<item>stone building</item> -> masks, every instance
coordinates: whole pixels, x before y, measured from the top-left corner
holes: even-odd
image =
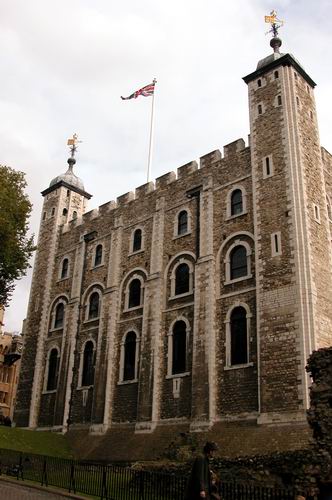
[[[1,418],[6,417],[13,417],[16,395],[22,350],[23,341],[22,336],[6,332],[3,332],[4,309],[0,307],[0,414]]]
[[[305,371],[306,362],[312,350],[332,344],[332,267],[331,242],[332,156],[320,146],[314,94],[315,83],[292,54],[280,54],[281,39],[275,37],[271,39],[272,54],[258,62],[257,69],[243,78],[248,87],[250,127],[249,145],[240,139],[206,155],[156,179],[96,209],[85,212],[90,197],[82,182],[73,172],[74,158],[70,158],[67,172],[55,178],[42,193],[44,201],[26,325],[25,344],[15,415],[17,426],[64,431],[78,429],[107,435],[114,449],[123,442],[151,442],[158,436],[158,442],[175,430],[212,432],[216,440],[220,434],[229,454],[297,447],[308,441],[306,418],[309,379]],[[276,429],[271,440],[271,425]]]

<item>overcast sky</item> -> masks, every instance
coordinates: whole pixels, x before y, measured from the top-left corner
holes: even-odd
[[[33,204],[31,227],[37,238],[42,199],[40,192],[48,186],[51,179],[66,170],[68,153],[66,141],[75,131],[83,141],[79,148],[75,173],[83,179],[86,190],[93,195],[88,208],[94,208],[146,182],[146,173],[151,97],[121,102],[120,95],[128,95],[157,77],[156,98],[155,137],[152,179],[241,137],[247,141],[249,127],[246,85],[241,78],[256,69],[257,61],[271,53],[264,16],[274,8],[286,24],[279,33],[283,41],[281,52],[292,52],[317,84],[316,95],[321,143],[332,152],[331,65],[332,38],[330,14],[331,0],[274,0],[274,4],[264,0],[78,0],[0,0],[0,43],[1,47],[0,124],[1,163],[25,172],[28,185],[27,192]],[[31,275],[30,271],[27,277],[18,282],[4,321],[6,331],[19,331],[26,313]]]

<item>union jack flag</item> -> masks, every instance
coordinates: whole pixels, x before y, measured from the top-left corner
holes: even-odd
[[[123,100],[126,100],[134,98],[136,99],[137,97],[141,95],[146,97],[148,96],[152,96],[154,93],[155,86],[155,82],[145,86],[142,88],[136,91],[132,94],[130,96],[126,97],[121,96],[122,101]]]

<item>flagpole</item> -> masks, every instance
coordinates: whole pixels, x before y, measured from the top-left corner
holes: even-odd
[[[154,89],[152,99],[151,115],[150,132],[149,148],[148,159],[147,178],[147,182],[150,182],[150,177],[152,158],[153,139],[154,131],[154,115],[155,89],[155,85],[157,81],[155,78],[153,81],[154,85]]]

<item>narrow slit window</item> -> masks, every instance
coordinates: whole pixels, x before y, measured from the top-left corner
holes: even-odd
[[[261,79],[258,79],[257,84],[258,87],[261,87],[262,85]]]
[[[282,104],[282,99],[280,95],[279,96],[278,94],[277,99],[278,106],[281,106]]]
[[[275,79],[278,79],[279,77],[279,72],[277,71],[275,71],[274,74]]]
[[[281,250],[281,232],[271,233],[271,253],[272,257],[276,256],[281,255],[282,251]]]
[[[260,103],[258,106],[258,114],[261,115],[262,113],[262,106]]]

